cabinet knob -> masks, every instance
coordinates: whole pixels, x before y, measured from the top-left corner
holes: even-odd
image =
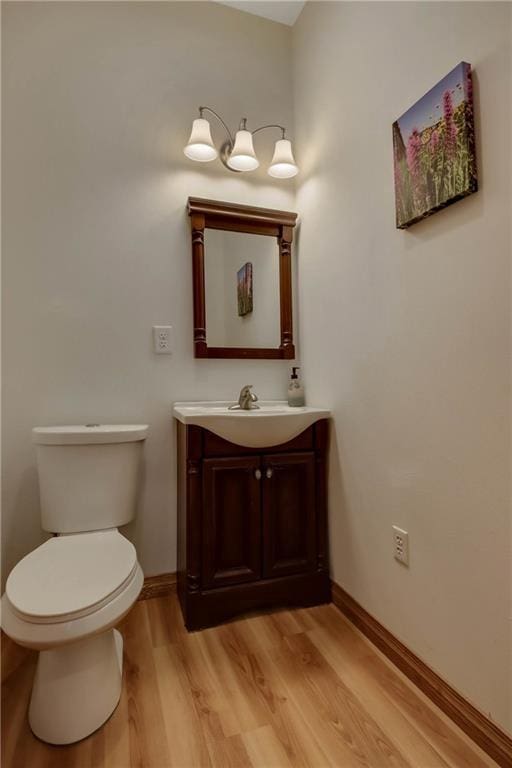
[[[256,469],[254,473],[256,479],[259,480],[261,479],[262,475],[261,471],[260,469]]]
[[[269,468],[266,469],[266,475],[267,479],[268,479],[272,478],[273,474],[273,469],[269,467]]]

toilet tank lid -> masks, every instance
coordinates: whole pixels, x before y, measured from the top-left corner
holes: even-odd
[[[32,443],[49,445],[90,444],[122,443],[145,440],[148,432],[148,425],[119,425],[89,424],[87,425],[61,426],[37,427],[32,429]]]

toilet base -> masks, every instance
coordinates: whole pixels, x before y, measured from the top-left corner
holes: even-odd
[[[99,728],[109,717],[115,709],[120,699],[122,683],[122,658],[123,640],[121,634],[114,628],[81,641],[49,650],[41,651],[39,655],[28,714],[30,727],[38,738],[51,744],[68,744],[81,740]]]

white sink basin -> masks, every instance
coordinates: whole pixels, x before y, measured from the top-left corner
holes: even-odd
[[[209,401],[211,402],[176,402],[173,407],[173,416],[182,423],[206,428],[225,440],[242,446],[258,448],[282,444],[294,438],[318,420],[328,418],[331,414],[330,410],[312,407],[291,407],[284,401],[258,401],[259,408],[249,411],[228,409],[230,402]]]

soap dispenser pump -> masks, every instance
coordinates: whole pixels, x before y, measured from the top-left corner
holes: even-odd
[[[305,405],[304,389],[301,381],[297,373],[300,367],[292,367],[292,372],[288,389],[288,405],[292,407],[300,407]]]

